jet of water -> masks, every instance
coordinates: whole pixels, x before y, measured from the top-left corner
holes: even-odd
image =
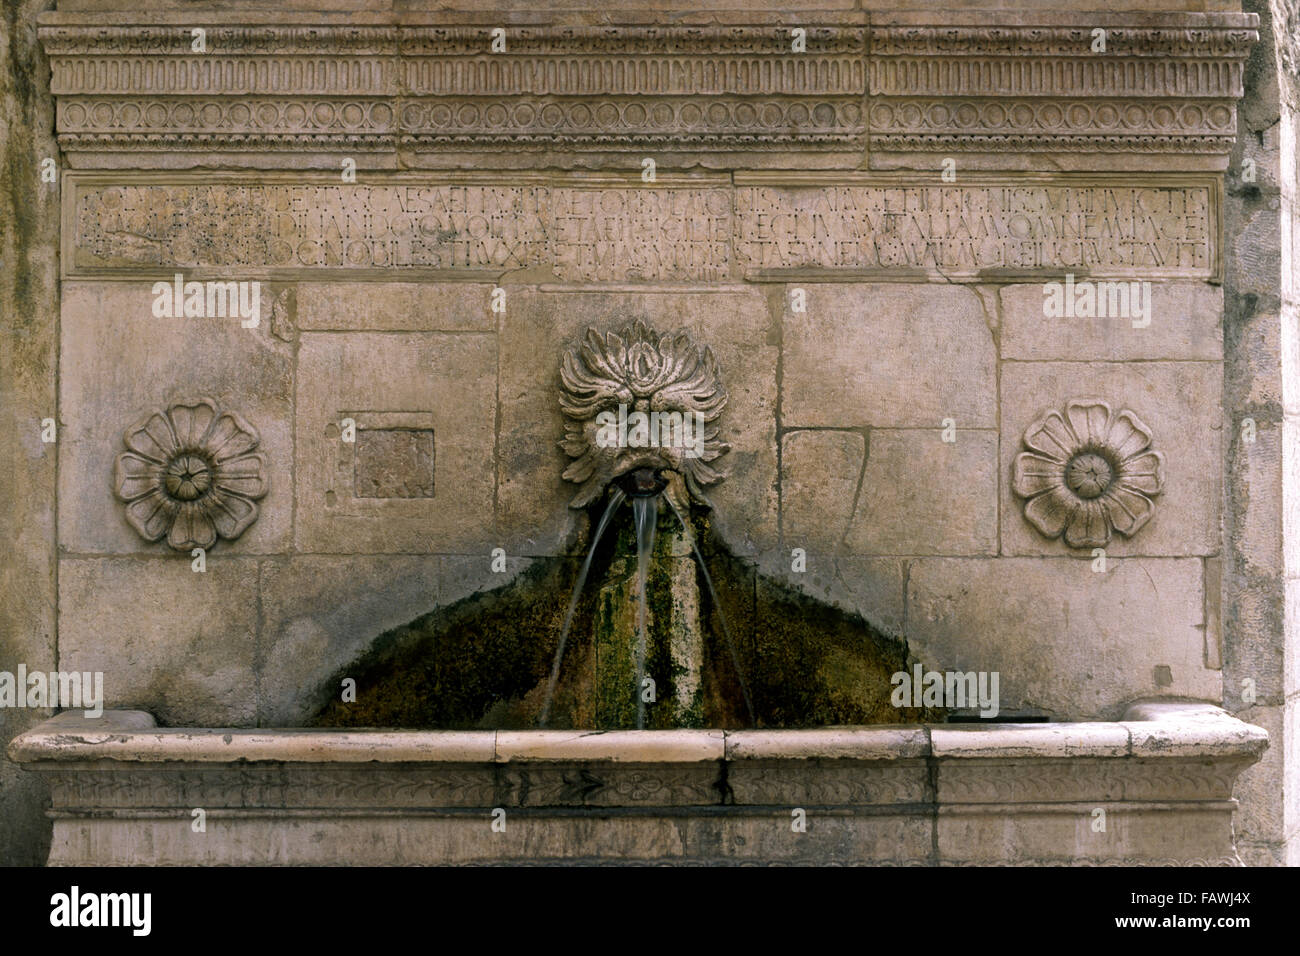
[[[729,650],[746,707],[751,726],[756,723],[751,697],[742,673],[738,654],[729,629],[710,574],[692,531],[670,496],[665,494],[664,498],[679,521],[690,543],[704,578],[716,614],[722,626],[723,634]]]
[[[562,628],[560,640],[549,679],[538,726],[545,727],[548,720],[559,676],[562,660],[576,607],[590,570],[596,549],[614,513],[627,497],[619,488],[614,488],[608,505],[597,525],[587,554],[574,587]]]
[[[637,729],[644,729],[645,703],[643,688],[645,669],[647,634],[647,586],[649,561],[653,550],[658,516],[659,495],[635,497],[632,501],[637,544],[637,564],[638,582],[636,672]]]

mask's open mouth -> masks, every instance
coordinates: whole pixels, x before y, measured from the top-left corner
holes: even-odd
[[[648,467],[641,467],[626,472],[614,480],[614,485],[630,497],[650,497],[661,493],[668,485],[668,480],[661,475],[660,470]]]

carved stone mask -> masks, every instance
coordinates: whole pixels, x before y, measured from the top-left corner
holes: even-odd
[[[731,449],[719,440],[717,420],[727,400],[712,350],[699,347],[688,332],[681,330],[660,334],[639,318],[620,329],[602,333],[589,328],[581,342],[564,355],[561,365],[560,405],[566,419],[566,436],[560,445],[573,460],[562,477],[581,486],[570,507],[583,508],[597,500],[611,482],[636,469],[668,470],[680,475],[693,502],[708,506],[703,490],[724,476],[710,464]]]

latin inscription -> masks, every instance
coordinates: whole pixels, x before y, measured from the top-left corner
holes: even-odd
[[[833,271],[882,276],[920,273],[967,279],[987,273],[1210,276],[1217,265],[1211,190],[1208,185],[1134,187],[1052,184],[925,187],[876,185],[659,187],[539,185],[237,185],[215,184],[80,186],[76,199],[73,268],[138,270],[140,266],[317,270],[435,270],[477,276],[540,267],[560,281],[714,281],[777,278],[786,273]]]
[[[1207,188],[1019,187],[854,187],[786,188],[751,187],[737,190],[736,257],[747,272],[808,268],[862,270],[906,269],[969,275],[989,270],[1056,272],[1063,269],[1128,274],[1206,274],[1212,269]]]

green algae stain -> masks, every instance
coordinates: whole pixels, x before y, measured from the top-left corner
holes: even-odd
[[[682,555],[686,542],[670,513],[661,513],[647,587],[647,646],[645,675],[654,681],[655,701],[645,704],[646,727],[743,727],[749,724],[733,653],[722,635],[723,614],[733,637],[740,673],[750,689],[758,727],[785,727],[942,721],[943,712],[891,706],[891,675],[912,666],[905,645],[857,616],[821,603],[762,575],[719,545],[704,515],[690,517],[719,594],[715,605],[693,560]],[[438,609],[384,635],[325,686],[313,725],[431,728],[527,728],[536,726],[564,615],[578,569],[576,558],[541,559],[509,584]],[[623,509],[597,553],[574,619],[549,725],[556,728],[625,729],[636,725],[636,561],[631,509]],[[357,701],[347,705],[331,697],[343,676],[357,679]]]

